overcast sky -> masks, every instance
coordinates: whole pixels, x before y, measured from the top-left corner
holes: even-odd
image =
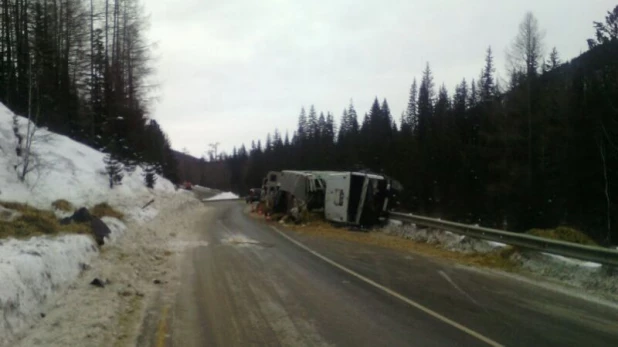
[[[352,98],[360,116],[367,112],[374,97],[387,98],[394,117],[398,120],[407,103],[409,87],[414,77],[419,77],[427,61],[431,64],[436,85],[445,83],[450,93],[461,79],[477,78],[483,65],[486,47],[492,45],[499,76],[505,77],[505,51],[516,34],[518,25],[526,11],[533,11],[544,31],[547,50],[556,45],[562,59],[571,59],[587,48],[586,39],[594,35],[592,21],[602,21],[607,11],[616,5],[616,0],[383,0],[377,1],[351,0],[149,0],[144,3],[151,20],[149,36],[158,45],[155,51],[159,99],[152,107],[152,116],[160,122],[170,138],[175,149],[187,148],[194,156],[202,156],[210,143],[220,142],[223,150],[230,152],[233,147],[265,136],[276,128],[293,133],[301,107],[314,104],[317,110],[334,112],[337,120]]]

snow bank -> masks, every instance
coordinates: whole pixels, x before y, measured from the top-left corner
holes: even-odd
[[[534,252],[530,251],[514,253],[511,259],[519,263],[524,270],[531,273],[542,277],[546,279],[568,284],[568,285],[585,290],[596,295],[615,302],[618,301],[616,294],[618,291],[618,274],[615,269],[591,262],[587,262],[552,254]]]
[[[39,307],[52,293],[65,288],[76,279],[83,268],[97,252],[96,244],[92,238],[84,235],[65,235],[55,238],[35,237],[26,241],[8,240],[0,241],[0,313],[0,345],[7,343],[16,333],[30,325],[36,317],[40,315]]]
[[[602,264],[596,263],[595,262],[583,261],[558,255],[542,252],[543,255],[552,258],[557,261],[561,261],[566,263],[572,265],[589,268],[598,268],[602,266]]]
[[[213,201],[220,200],[233,199],[237,199],[240,197],[239,196],[233,193],[229,192],[224,192],[207,199],[202,200],[205,201]]]
[[[487,253],[499,248],[507,246],[500,243],[481,240],[472,238],[446,231],[434,229],[421,229],[409,224],[403,225],[398,225],[395,223],[389,223],[382,231],[388,234],[394,235],[415,241],[438,245],[446,249],[463,253]]]
[[[126,173],[121,185],[110,190],[103,162],[104,153],[77,142],[67,137],[50,132],[43,128],[38,128],[32,148],[39,161],[38,168],[29,174],[24,183],[19,181],[14,166],[20,161],[15,152],[16,140],[12,128],[13,113],[0,103],[0,200],[27,203],[35,207],[49,209],[52,202],[61,198],[69,201],[76,206],[91,206],[100,202],[109,202],[113,205],[114,201],[131,196],[136,197],[152,195],[152,191],[145,187],[143,180],[143,170],[139,167],[131,174]],[[163,192],[174,192],[173,183],[159,176],[154,191]],[[26,133],[27,119],[18,116],[22,134]]]

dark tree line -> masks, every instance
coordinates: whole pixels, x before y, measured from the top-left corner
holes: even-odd
[[[169,141],[157,123],[147,117],[150,68],[149,46],[144,37],[146,23],[138,0],[1,0],[0,9],[0,101],[16,113],[30,118],[40,126],[44,126],[55,132],[67,135],[77,140],[107,153],[105,161],[112,186],[122,180],[122,171],[132,172],[138,164],[146,168],[146,184],[153,185],[154,172],[176,180],[176,169]]]
[[[313,106],[300,112],[298,126],[294,133],[281,135],[277,130],[264,142],[253,142],[249,148],[241,147],[217,162],[227,166],[203,170],[201,180],[205,182],[215,173],[227,179],[218,187],[244,193],[250,188],[259,186],[267,171],[285,169],[370,170],[387,174],[401,182],[405,189],[400,197],[403,208],[423,214],[517,231],[561,225],[577,227],[602,243],[617,243],[618,239],[618,34],[618,6],[601,22],[595,23],[596,37],[589,41],[590,50],[569,62],[561,62],[556,48],[544,59],[542,39],[538,23],[532,14],[526,15],[509,52],[509,79],[501,86],[496,76],[492,50],[488,47],[483,68],[477,78],[460,81],[451,96],[444,86],[436,86],[429,63],[418,80],[412,82],[408,105],[396,124],[387,101],[375,99],[368,113],[359,116],[352,103],[344,110],[338,129],[331,114],[318,113]]]

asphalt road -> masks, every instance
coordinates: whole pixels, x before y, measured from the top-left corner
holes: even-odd
[[[166,308],[156,307],[152,312],[161,312],[146,330],[149,337],[140,340],[143,345],[188,347],[193,346],[507,346],[618,346],[618,310],[485,271],[474,271],[456,264],[437,261],[418,255],[349,242],[329,240],[285,231],[283,236],[271,226],[243,213],[244,204],[233,202],[215,203],[213,212],[204,218],[203,238],[209,245],[193,249],[182,264],[182,284],[173,304]]]

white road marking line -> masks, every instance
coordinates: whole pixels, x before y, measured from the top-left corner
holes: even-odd
[[[437,272],[448,282],[457,290],[471,301],[476,304],[476,305],[481,306],[479,303],[466,292],[457,285],[446,273],[441,270]]]
[[[493,347],[503,347],[503,345],[479,333],[456,322],[420,304],[374,281],[364,276],[359,274],[352,270],[309,248],[300,242],[287,235],[273,226],[270,226],[273,230],[291,242],[310,253],[337,268],[361,280],[366,283],[371,285],[421,311],[457,329]]]

